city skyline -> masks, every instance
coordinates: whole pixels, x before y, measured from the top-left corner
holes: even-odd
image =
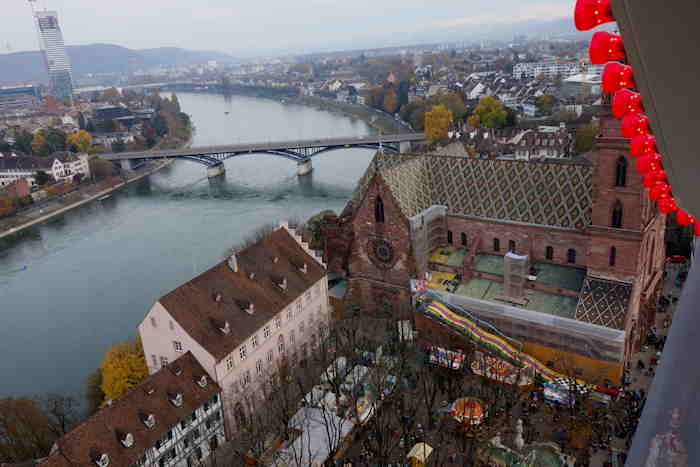
[[[172,46],[200,50],[215,50],[242,56],[272,53],[299,53],[333,49],[366,48],[449,40],[468,40],[476,30],[489,34],[506,32],[509,25],[516,23],[550,21],[570,17],[570,9],[567,0],[538,0],[524,4],[511,0],[458,2],[450,0],[439,9],[429,8],[417,0],[406,0],[401,3],[391,0],[378,7],[366,1],[350,4],[340,4],[326,0],[307,0],[292,7],[280,2],[265,6],[250,4],[231,6],[219,0],[214,0],[195,8],[181,0],[167,3],[161,0],[142,4],[130,0],[118,5],[100,5],[99,10],[85,0],[47,0],[37,3],[37,7],[57,11],[61,17],[67,44],[113,43],[136,49]],[[34,31],[28,28],[29,10],[24,2],[16,1],[6,6],[0,25],[5,34],[3,52],[36,50]],[[99,29],[88,27],[100,24]]]

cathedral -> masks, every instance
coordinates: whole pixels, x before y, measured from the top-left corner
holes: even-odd
[[[342,215],[325,220],[325,256],[331,270],[344,276],[347,283],[346,300],[360,305],[366,312],[397,314],[409,310],[415,282],[419,280],[511,337],[524,342],[526,351],[555,366],[558,355],[566,355],[580,374],[592,379],[617,381],[646,336],[663,284],[665,217],[647,197],[640,174],[634,169],[628,141],[621,136],[619,122],[603,107],[600,117],[600,130],[592,152],[573,158],[528,161],[499,158],[474,158],[467,155],[403,154],[377,153]],[[515,274],[518,267],[527,272]]]

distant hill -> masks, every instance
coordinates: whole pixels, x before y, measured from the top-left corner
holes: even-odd
[[[219,52],[195,51],[169,47],[139,50],[134,50],[111,44],[90,44],[92,45],[68,46],[67,50],[76,76],[92,73],[107,73],[163,66],[203,64],[211,60],[222,62],[230,62],[233,57]],[[47,78],[42,57],[39,51],[5,54],[0,54],[0,84],[12,84],[22,82],[36,82],[47,83]]]

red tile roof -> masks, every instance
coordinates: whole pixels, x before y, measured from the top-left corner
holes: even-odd
[[[42,467],[85,466],[95,465],[94,458],[106,453],[109,457],[111,466],[129,466],[133,464],[160,439],[164,438],[168,430],[190,415],[195,410],[221,391],[220,387],[208,378],[206,386],[202,388],[198,381],[207,374],[191,353],[187,353],[157,372],[147,377],[137,386],[130,390],[58,440],[50,456],[38,465]],[[133,436],[134,445],[126,448],[119,439],[128,433]],[[181,407],[176,407],[170,400],[171,396],[179,393],[183,395]],[[141,420],[151,414],[155,416],[155,425],[149,429]]]
[[[279,228],[254,244],[237,253],[238,272],[234,272],[226,260],[162,297],[159,301],[187,333],[219,361],[228,355],[288,305],[321,279],[326,273],[325,268],[314,258],[310,256],[285,228]],[[221,331],[227,321],[231,332],[226,334]],[[251,303],[254,309],[252,314],[245,311]],[[279,284],[286,281],[284,290]]]

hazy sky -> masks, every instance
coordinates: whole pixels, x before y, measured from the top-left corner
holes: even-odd
[[[170,46],[249,54],[280,50],[311,50],[320,48],[357,46],[368,47],[378,42],[403,44],[445,36],[448,30],[455,33],[455,40],[466,39],[458,35],[459,30],[481,24],[501,24],[530,19],[552,19],[571,16],[576,0],[249,0],[37,0],[37,5],[58,11],[67,44],[113,43],[135,48]],[[14,51],[38,49],[37,40],[27,0],[2,0],[2,12],[0,19],[0,52]]]

